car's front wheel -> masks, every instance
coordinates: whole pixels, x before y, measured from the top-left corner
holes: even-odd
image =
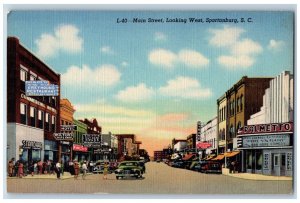
[[[116,178],[118,181],[121,177],[120,176],[116,176]]]

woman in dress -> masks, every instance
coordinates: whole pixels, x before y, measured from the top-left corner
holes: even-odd
[[[74,179],[77,179],[78,178],[79,170],[79,163],[76,161],[75,160],[74,167]]]
[[[22,162],[23,161],[20,161],[18,167],[18,177],[21,178],[24,176],[23,168],[24,166]]]
[[[107,162],[104,163],[103,176],[104,174],[103,179],[107,180],[108,168],[109,166]]]
[[[8,166],[8,171],[9,177],[12,177],[13,175],[13,171],[14,165],[12,161],[10,159]]]

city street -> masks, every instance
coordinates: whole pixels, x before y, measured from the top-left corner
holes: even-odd
[[[113,174],[108,175],[108,180],[102,180],[103,175],[101,174],[87,176],[86,180],[82,180],[81,176],[77,181],[72,178],[63,180],[51,179],[21,179],[13,178],[7,180],[7,193],[73,193],[78,194],[82,193],[97,194],[202,194],[206,195],[213,194],[292,194],[292,181],[257,181],[241,179],[217,174],[204,174],[183,169],[173,168],[163,163],[149,162],[146,165],[146,174],[144,174],[143,179],[130,179],[116,180],[115,175]]]

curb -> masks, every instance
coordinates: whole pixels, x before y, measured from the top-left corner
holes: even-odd
[[[281,176],[258,176],[252,175],[254,176],[248,175],[250,176],[244,175],[246,176],[240,175],[224,174],[223,175],[232,177],[236,178],[249,180],[262,181],[292,181],[293,179],[293,177]]]

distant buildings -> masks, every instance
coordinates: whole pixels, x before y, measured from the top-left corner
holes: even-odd
[[[216,117],[211,120],[210,120],[205,124],[201,127],[200,142],[198,142],[200,145],[200,147],[202,143],[203,146],[207,145],[207,146],[206,147],[202,147],[199,148],[200,150],[203,149],[205,150],[205,156],[213,154],[216,155],[217,153],[217,149],[218,145],[217,140],[217,117]],[[210,144],[208,145],[206,144]]]

